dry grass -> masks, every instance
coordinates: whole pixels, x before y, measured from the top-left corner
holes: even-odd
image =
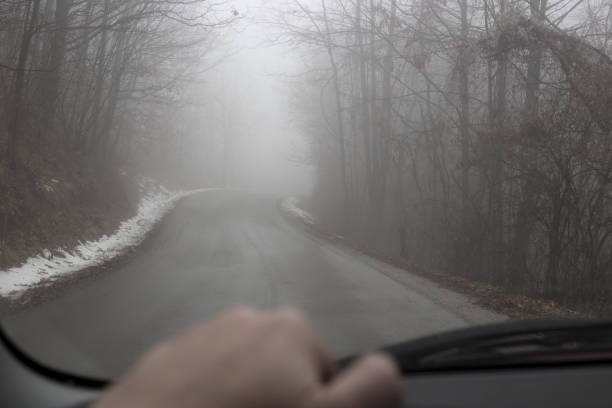
[[[91,240],[114,231],[121,220],[131,215],[135,210],[135,197],[130,193],[133,189],[128,178],[120,175],[116,167],[95,165],[82,153],[59,142],[51,135],[30,135],[20,138],[17,169],[11,168],[5,151],[0,151],[0,270],[17,265],[46,248],[73,248],[80,241]],[[0,132],[0,146],[7,146],[6,133]]]

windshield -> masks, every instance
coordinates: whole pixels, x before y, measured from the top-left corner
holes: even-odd
[[[243,304],[263,308],[294,306],[304,311],[338,357],[460,327],[538,317],[607,318],[612,291],[612,5],[607,0],[252,0],[5,0],[0,3],[0,320],[9,338],[27,354],[46,366],[85,377],[115,378],[147,348],[227,308]]]

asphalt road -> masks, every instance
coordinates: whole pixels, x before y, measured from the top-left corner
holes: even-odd
[[[500,320],[504,318],[474,305],[473,301],[424,279],[326,241],[311,237],[287,222],[278,212],[274,198],[239,191],[210,191],[185,199],[167,216],[147,245],[121,267],[73,287],[57,298],[24,310],[3,320],[4,329],[25,351],[46,364],[70,371],[97,377],[112,377],[123,371],[146,347],[230,306],[246,304],[265,308],[291,304],[304,310],[338,356],[354,353],[447,329]]]

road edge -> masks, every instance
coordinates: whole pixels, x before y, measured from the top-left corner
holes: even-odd
[[[429,280],[449,290],[457,292],[474,300],[476,305],[513,319],[554,318],[588,318],[592,316],[562,306],[552,301],[530,297],[525,295],[507,292],[496,286],[484,283],[472,281],[466,278],[452,275],[438,269],[426,267],[408,259],[402,258],[368,247],[329,230],[317,222],[315,218],[306,211],[299,207],[297,197],[284,197],[277,200],[277,209],[284,219],[301,230],[317,238],[326,240],[334,244],[340,245],[361,255],[367,256],[401,270]],[[296,206],[297,211],[289,207]]]
[[[0,318],[13,314],[28,308],[53,299],[70,289],[83,283],[94,280],[103,274],[110,273],[129,262],[137,253],[146,249],[169,216],[183,200],[207,190],[194,190],[192,194],[184,194],[176,199],[172,205],[150,229],[143,235],[141,240],[135,244],[127,247],[116,256],[106,260],[100,264],[87,267],[69,274],[56,276],[51,279],[41,282],[25,289],[15,298],[0,296]]]

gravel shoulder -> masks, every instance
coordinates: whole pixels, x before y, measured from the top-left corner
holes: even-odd
[[[553,301],[536,298],[520,294],[507,292],[495,286],[450,274],[441,270],[420,265],[410,260],[372,249],[367,246],[350,240],[327,229],[318,223],[313,216],[299,206],[299,199],[291,198],[279,200],[278,206],[280,211],[286,219],[294,225],[317,239],[326,240],[336,245],[364,256],[364,261],[379,264],[378,270],[401,284],[406,285],[416,290],[421,287],[425,288],[429,286],[421,281],[415,286],[417,276],[426,280],[425,282],[434,282],[439,286],[450,291],[443,297],[450,300],[458,294],[466,296],[475,304],[498,315],[502,315],[512,319],[554,318],[589,318],[589,315],[564,307]]]

